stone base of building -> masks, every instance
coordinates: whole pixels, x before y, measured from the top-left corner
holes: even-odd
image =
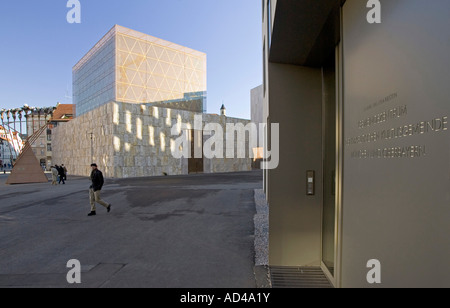
[[[189,111],[115,102],[111,102],[59,126],[53,131],[53,164],[64,164],[68,170],[69,175],[86,176],[90,175],[90,164],[96,162],[107,178],[122,178],[188,174],[191,168],[189,164],[194,162],[187,158],[175,158],[172,153],[175,147],[179,147],[177,140],[184,131],[181,127],[194,128],[194,116],[199,114]],[[201,168],[195,172],[210,173],[248,171],[252,170],[252,159],[246,154],[247,158],[226,158],[200,159]],[[209,123],[217,123],[223,130],[225,136],[227,123],[248,125],[251,121],[208,114],[202,114],[202,127]],[[211,136],[211,132],[203,131],[203,145]],[[178,135],[172,135],[173,126],[178,127]],[[227,145],[224,141],[223,150],[226,155]],[[248,150],[248,139],[245,144]],[[234,146],[238,145],[235,139]]]

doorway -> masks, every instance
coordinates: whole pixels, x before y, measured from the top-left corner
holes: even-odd
[[[188,160],[188,174],[197,173],[204,173],[203,150],[203,131],[199,130],[190,130],[189,134],[190,142],[190,156]]]
[[[323,95],[323,199],[322,222],[322,267],[331,280],[336,282],[336,268],[338,256],[337,224],[338,210],[340,203],[340,184],[341,172],[340,153],[341,149],[340,142],[341,123],[340,119],[339,88],[339,45],[329,56],[325,62],[322,69]]]

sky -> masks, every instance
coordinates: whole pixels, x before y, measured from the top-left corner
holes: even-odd
[[[206,53],[208,57],[208,113],[219,113],[223,102],[226,107],[228,116],[250,119],[250,90],[262,84],[262,17],[261,0],[81,0],[81,24],[68,24],[66,16],[70,9],[66,7],[68,0],[4,0],[0,5],[0,108],[17,108],[26,104],[37,107],[49,107],[61,103],[72,103],[72,67],[116,24],[126,27]]]

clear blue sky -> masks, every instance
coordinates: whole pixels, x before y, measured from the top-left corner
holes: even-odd
[[[261,0],[80,0],[82,7],[82,24],[68,24],[66,20],[67,9],[67,0],[4,0],[0,5],[0,108],[11,108],[20,107],[26,104],[39,107],[52,106],[58,102],[71,104],[66,92],[71,96],[72,86],[72,67],[115,23],[127,27],[207,53],[208,57],[208,113],[218,113],[223,100],[227,108],[229,116],[250,118],[250,90],[262,83]]]

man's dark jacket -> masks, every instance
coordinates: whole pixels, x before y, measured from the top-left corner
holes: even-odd
[[[61,177],[64,177],[65,175],[64,169],[63,168],[59,166],[57,169],[58,172]]]
[[[97,169],[95,170],[93,170],[90,177],[92,182],[92,186],[90,187],[95,191],[93,192],[102,190],[104,183],[104,179],[101,171]]]

